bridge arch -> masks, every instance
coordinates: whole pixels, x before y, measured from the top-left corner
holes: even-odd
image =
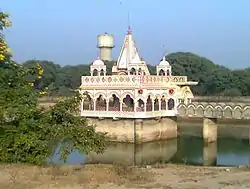
[[[187,109],[188,109],[186,105],[182,103],[180,105],[179,103],[178,110],[180,116],[185,116],[187,113]]]
[[[214,107],[210,104],[209,104],[205,107],[204,116],[206,117],[210,117],[210,118],[214,116]]]
[[[203,117],[204,115],[204,106],[200,104],[200,105],[197,106],[195,114],[198,116]]]
[[[250,106],[248,105],[243,108],[243,113],[242,118],[246,119],[250,119]]]
[[[223,109],[223,112],[224,118],[232,118],[233,114],[233,108],[232,107],[228,105],[229,106],[225,106]]]
[[[234,107],[233,110],[232,116],[234,116],[231,118],[237,119],[241,119],[242,117],[243,110],[241,106],[238,105]]]
[[[214,107],[214,116],[218,118],[222,118],[223,116],[223,109],[221,105],[218,105]]]
[[[196,114],[195,110],[195,106],[193,104],[189,104],[187,107],[187,114],[193,116]]]

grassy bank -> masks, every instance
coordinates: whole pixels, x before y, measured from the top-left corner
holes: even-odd
[[[51,166],[41,167],[29,165],[24,165],[13,164],[9,165],[0,165],[0,188],[9,189],[20,189],[37,188],[41,189],[56,188],[81,188],[84,186],[90,185],[94,188],[102,184],[112,183],[116,185],[124,185],[129,183],[138,184],[146,183],[154,181],[154,174],[150,172],[145,169],[140,169],[133,167],[129,167],[125,165],[95,165],[73,166]]]
[[[18,165],[0,165],[0,188],[9,189],[84,189],[109,189],[113,188],[118,189],[123,189],[127,188],[134,189],[151,189],[155,188],[160,189],[183,188],[191,188],[195,189],[206,188],[224,188],[229,186],[233,188],[237,188],[240,186],[250,186],[250,168],[229,168],[207,167],[176,165],[170,164],[145,168],[128,167],[124,165],[96,165],[74,166],[53,166],[41,167],[25,165]]]

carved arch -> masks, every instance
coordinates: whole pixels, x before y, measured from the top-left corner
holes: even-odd
[[[207,104],[209,105],[206,105],[204,112],[204,114],[206,117],[210,117],[210,118],[214,116],[214,108],[211,104]]]
[[[218,118],[222,118],[224,116],[223,113],[223,109],[221,105],[216,105],[214,108],[214,116]]]
[[[243,115],[241,116],[245,119],[250,119],[250,106],[246,105],[248,106],[245,106],[243,110]]]
[[[141,99],[145,104],[147,102],[147,98],[146,98],[142,96],[137,96],[139,97],[135,98],[135,102],[140,100]]]
[[[238,105],[234,107],[233,110],[232,114],[232,118],[237,119],[241,119],[242,118],[243,110],[241,106]]]
[[[113,97],[113,95],[115,95],[119,98],[120,98],[120,94],[118,92],[112,91],[113,92],[109,92],[107,96],[108,100],[109,99]]]
[[[179,104],[178,107],[178,112],[180,116],[185,116],[187,112],[187,108],[188,109],[186,105],[182,103],[183,104]]]
[[[196,109],[194,105],[193,104],[189,104],[187,107],[187,111],[188,115],[192,115],[192,116],[196,115]]]
[[[233,108],[230,106],[228,105],[223,108],[223,112],[224,118],[232,118],[233,114],[232,116],[233,112]]]
[[[198,116],[202,116],[200,117],[204,116],[204,106],[200,104],[196,107],[195,114]]]
[[[121,97],[122,99],[126,97],[128,95],[133,99],[134,99],[134,95],[130,92],[126,92],[122,93]]]
[[[99,98],[100,95],[102,95],[104,99],[107,99],[107,97],[105,93],[101,92],[97,92],[94,96],[94,100],[95,99]]]

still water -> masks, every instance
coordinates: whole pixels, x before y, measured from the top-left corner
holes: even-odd
[[[133,165],[146,165],[160,163],[167,163],[169,162],[177,164],[190,164],[194,165],[219,166],[227,166],[250,165],[250,147],[249,140],[245,139],[227,138],[218,138],[218,142],[205,146],[201,137],[187,135],[183,135],[175,139],[166,141],[150,142],[138,145],[132,144],[115,143],[109,144],[104,154],[98,155],[94,153],[90,153],[89,155],[84,155],[74,152],[68,158],[67,164],[94,163],[112,164],[115,163],[125,163]],[[52,160],[57,163],[61,163],[55,155]]]

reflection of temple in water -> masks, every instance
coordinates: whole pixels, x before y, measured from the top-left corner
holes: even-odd
[[[174,155],[177,151],[177,141],[178,140],[174,139],[173,140],[153,142],[149,142],[141,144],[137,144],[115,143],[111,143],[103,154],[90,153],[87,157],[87,163],[101,163],[106,164],[121,163],[125,163],[131,165],[143,165],[159,163],[168,162]]]

